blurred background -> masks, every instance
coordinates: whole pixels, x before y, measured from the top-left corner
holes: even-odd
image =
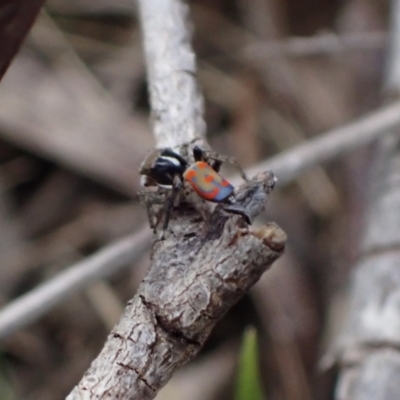
[[[137,201],[139,163],[154,145],[149,122],[149,104],[138,14],[133,0],[49,0],[0,85],[0,307],[6,304],[113,241],[146,226],[146,213]],[[209,143],[218,152],[235,156],[245,168],[371,111],[381,103],[389,3],[377,0],[199,0],[190,2],[194,29],[193,43],[198,59],[198,77],[205,99]],[[181,370],[158,396],[158,400],[234,399],[239,350],[246,327],[257,327],[259,346],[258,352],[262,389],[268,399],[285,400],[331,399],[333,386],[317,366],[342,324],[346,303],[346,283],[357,256],[368,189],[368,172],[375,147],[371,146],[318,166],[273,193],[263,221],[276,221],[290,236],[286,253],[238,305],[217,326],[199,356]],[[91,284],[26,327],[15,332],[0,342],[0,398],[4,400],[53,400],[65,398],[99,352],[107,336],[149,267],[148,251],[133,265],[128,265],[110,277]]]

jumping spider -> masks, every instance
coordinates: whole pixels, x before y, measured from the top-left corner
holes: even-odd
[[[197,146],[193,146],[193,153],[194,163],[190,163],[180,155],[169,148],[158,149],[149,154],[143,162],[139,172],[142,176],[141,182],[143,186],[157,186],[168,191],[161,190],[161,192],[141,192],[140,195],[146,205],[148,213],[151,228],[155,231],[160,219],[159,215],[153,223],[154,215],[152,209],[152,205],[157,204],[164,204],[164,209],[162,212],[164,219],[162,230],[164,233],[168,227],[170,216],[177,197],[183,187],[186,181],[200,198],[215,203],[235,204],[235,199],[233,195],[234,187],[224,178],[219,173],[220,166],[224,162],[230,162],[236,167],[243,179],[247,182],[248,178],[242,169],[234,159],[230,157],[226,157],[204,150]],[[170,195],[167,194],[171,191]]]

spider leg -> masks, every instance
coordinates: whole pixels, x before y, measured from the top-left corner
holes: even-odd
[[[175,175],[173,180],[172,191],[172,192],[168,200],[165,204],[165,208],[163,213],[164,215],[164,222],[162,230],[161,239],[165,238],[164,237],[164,234],[168,227],[169,222],[171,213],[173,209],[176,197],[180,191],[182,187],[182,183],[181,179],[179,175]]]
[[[220,160],[215,160],[209,165],[218,173],[222,164],[222,161]]]
[[[228,163],[234,166],[234,167],[239,173],[242,178],[245,182],[249,182],[250,180],[240,165],[236,160],[234,157],[217,155],[219,154],[216,153],[211,153],[208,157],[214,160],[219,163],[218,166],[220,166],[223,162]]]
[[[220,167],[223,162],[229,163],[233,165],[239,173],[245,182],[249,182],[250,180],[244,171],[234,157],[220,155],[220,154],[206,150],[203,150],[196,145],[193,149],[193,153],[195,161],[204,161],[208,163],[216,172],[219,172]]]
[[[159,191],[142,191],[138,192],[138,198],[141,204],[146,207],[147,214],[150,228],[153,230],[153,233],[156,233],[156,229],[161,220],[162,212],[161,214],[162,209],[160,207],[156,208],[155,206],[160,206],[165,203],[165,193],[163,193]]]

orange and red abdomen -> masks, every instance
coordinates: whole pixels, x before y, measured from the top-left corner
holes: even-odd
[[[202,198],[212,202],[221,202],[223,201],[233,194],[234,188],[229,182],[220,175],[207,163],[202,161],[198,161],[190,166],[183,174],[184,179],[189,182],[197,194]]]

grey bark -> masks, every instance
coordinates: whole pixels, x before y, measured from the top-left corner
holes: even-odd
[[[195,55],[191,47],[191,23],[189,19],[189,8],[183,1],[173,0],[151,1],[139,0],[139,7],[143,36],[152,112],[153,129],[158,147],[170,147],[178,150],[180,146],[185,145],[197,139],[205,139],[205,123],[203,117],[203,99],[199,92],[195,76],[196,72]]]

